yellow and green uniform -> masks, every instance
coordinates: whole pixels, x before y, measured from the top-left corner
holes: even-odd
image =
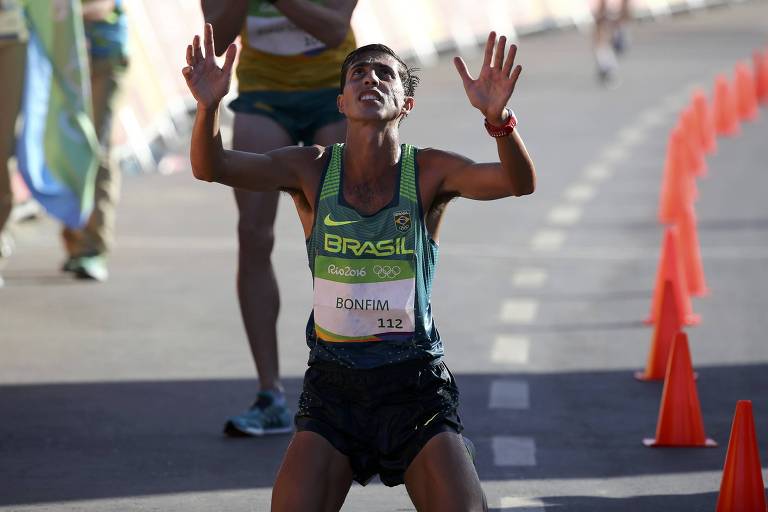
[[[338,88],[340,67],[345,58],[356,46],[354,35],[350,27],[344,42],[335,48],[328,48],[321,42],[292,23],[270,2],[263,0],[249,0],[247,17],[241,33],[242,49],[236,73],[238,79],[240,92],[257,91],[303,91],[326,88]],[[323,4],[323,0],[313,0],[314,3]]]
[[[432,320],[430,297],[439,248],[427,231],[418,193],[418,171],[416,163],[416,147],[402,144],[396,191],[390,203],[373,215],[361,215],[343,199],[343,144],[335,144],[322,179],[316,205],[316,217],[312,232],[306,244],[314,283],[313,311],[307,326],[307,340],[310,350],[310,364],[321,361],[334,363],[345,367],[365,369],[411,360],[431,360],[443,355],[442,343]]]

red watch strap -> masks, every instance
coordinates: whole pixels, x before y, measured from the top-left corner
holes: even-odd
[[[509,115],[504,125],[498,126],[491,124],[486,118],[484,125],[489,135],[495,138],[504,137],[512,133],[517,124],[517,119],[514,113],[511,109],[507,109]]]

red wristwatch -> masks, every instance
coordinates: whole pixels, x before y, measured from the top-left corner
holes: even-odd
[[[509,115],[504,125],[498,126],[491,124],[486,118],[484,124],[487,131],[490,136],[496,138],[508,136],[513,131],[517,124],[517,119],[514,113],[511,109],[507,108],[507,111]]]

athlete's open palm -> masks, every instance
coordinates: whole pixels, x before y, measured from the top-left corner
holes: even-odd
[[[220,69],[215,61],[213,41],[213,30],[211,24],[206,23],[204,30],[204,42],[205,50],[204,54],[200,44],[200,37],[196,35],[186,51],[186,60],[188,65],[182,69],[182,73],[190,90],[198,103],[207,108],[215,107],[228,92],[231,79],[233,65],[237,50],[235,44],[230,44],[226,51],[224,64]]]
[[[486,43],[483,62],[479,76],[475,80],[469,73],[466,65],[461,57],[454,57],[454,63],[461,77],[467,95],[471,104],[482,112],[489,121],[494,124],[501,124],[503,110],[512,94],[522,69],[520,65],[514,65],[517,48],[514,44],[510,46],[505,59],[506,36],[502,36],[497,40],[495,32],[491,32]]]

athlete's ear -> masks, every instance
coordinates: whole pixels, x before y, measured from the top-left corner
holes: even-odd
[[[401,112],[404,117],[408,115],[412,111],[415,106],[415,99],[411,96],[406,96],[402,105]]]
[[[343,95],[339,94],[337,97],[337,108],[339,112],[343,114],[344,113],[343,102]]]

